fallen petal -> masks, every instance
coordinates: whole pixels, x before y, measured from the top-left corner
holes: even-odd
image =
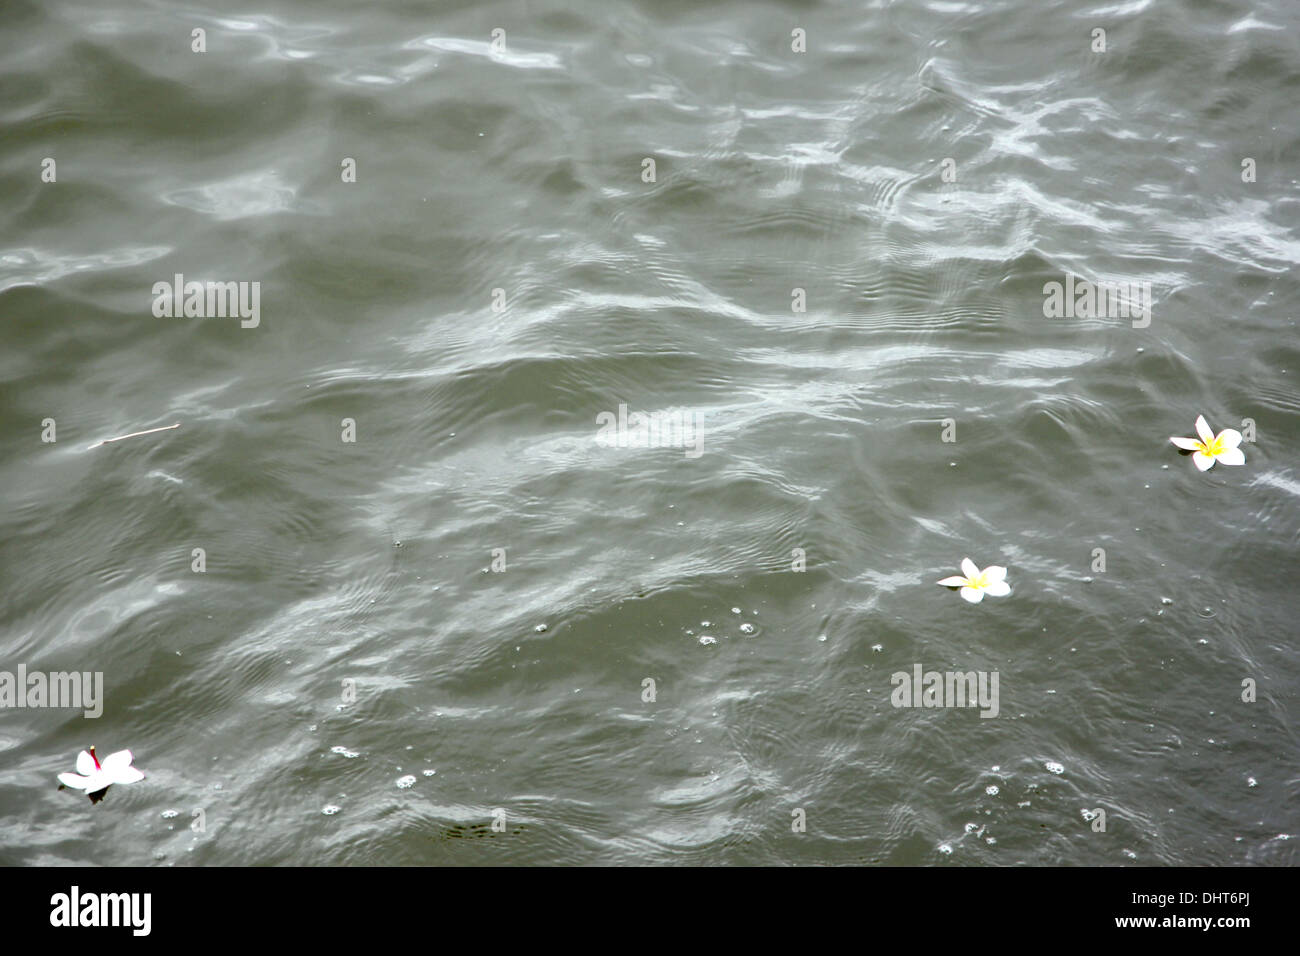
[[[968,585],[968,579],[961,576],[951,576],[937,582],[938,585],[949,587],[959,587]]]
[[[991,596],[1001,597],[1010,594],[1011,589],[1008,583],[1004,581],[999,581],[989,585],[986,589],[987,593]]]
[[[969,579],[974,579],[978,578],[980,571],[977,565],[966,556],[961,563],[961,568],[965,576]]]
[[[1200,451],[1196,451],[1192,457],[1194,463],[1197,469],[1203,472],[1211,468],[1214,463],[1214,459]]]
[[[963,587],[960,592],[961,596],[967,601],[971,603],[979,603],[982,601],[984,594],[983,590],[971,587]]]
[[[1196,431],[1203,442],[1208,443],[1213,440],[1214,434],[1203,415],[1197,417],[1195,424]]]
[[[1176,446],[1181,449],[1189,451],[1195,451],[1201,449],[1201,443],[1196,439],[1181,437],[1173,437],[1171,436],[1169,440]]]
[[[1235,466],[1244,465],[1245,461],[1244,452],[1239,448],[1231,448],[1221,453],[1217,458],[1218,462],[1225,465]]]

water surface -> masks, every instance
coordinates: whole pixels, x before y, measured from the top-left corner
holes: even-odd
[[[0,669],[102,671],[107,701],[98,721],[70,709],[0,710],[0,862],[12,864],[695,864],[1116,865],[1296,863],[1298,496],[1300,18],[1291,2],[730,2],[258,3],[212,10],[174,2],[16,0],[0,42],[0,600]],[[891,707],[891,673],[925,669],[1000,673],[1000,713]],[[1043,285],[1066,278],[1151,283],[1151,324],[1112,317],[1045,318]],[[260,283],[260,320],[154,316],[154,284],[185,280]],[[703,453],[598,444],[597,417],[620,409],[698,414]],[[94,806],[54,782],[86,745],[132,749],[147,778]],[[1244,466],[1200,473],[1168,443],[1201,413],[1216,429],[1256,424]],[[935,584],[964,558],[1008,567],[1012,594],[973,606]],[[87,450],[95,440],[176,422],[181,428]],[[1105,808],[1105,834],[1083,818]]]

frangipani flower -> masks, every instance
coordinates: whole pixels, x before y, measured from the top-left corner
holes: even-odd
[[[123,750],[109,755],[101,763],[95,754],[95,747],[91,746],[88,751],[79,752],[76,762],[77,773],[60,773],[57,778],[63,786],[85,791],[93,803],[101,800],[110,785],[134,783],[144,779],[144,773],[132,766],[133,756],[130,750]]]
[[[964,576],[952,576],[937,582],[940,586],[961,588],[961,596],[970,603],[979,603],[986,593],[995,596],[1007,596],[1011,590],[1005,580],[1007,569],[1001,566],[990,566],[982,571],[968,558],[962,558],[961,567]]]
[[[1179,448],[1188,451],[1193,451],[1193,462],[1198,470],[1205,471],[1212,467],[1216,461],[1226,465],[1243,465],[1245,461],[1244,453],[1238,448],[1244,437],[1235,429],[1224,429],[1216,437],[1203,416],[1198,416],[1194,425],[1201,440],[1179,437],[1170,437],[1170,441]]]

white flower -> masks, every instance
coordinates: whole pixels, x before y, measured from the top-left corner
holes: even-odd
[[[131,750],[123,750],[109,755],[101,763],[95,755],[95,749],[92,745],[88,751],[79,752],[76,762],[77,773],[60,773],[57,778],[64,786],[85,791],[93,802],[97,802],[110,785],[134,783],[144,779],[144,773],[131,766],[133,759]]]
[[[987,593],[993,596],[1007,596],[1011,590],[1005,580],[1007,569],[1001,566],[990,566],[982,571],[968,558],[963,558],[961,565],[963,575],[949,577],[937,582],[940,586],[961,588],[961,596],[970,603],[979,603]]]
[[[1241,433],[1234,429],[1224,429],[1216,437],[1203,416],[1198,416],[1194,425],[1201,440],[1179,437],[1170,437],[1170,441],[1180,449],[1194,452],[1193,461],[1198,470],[1205,471],[1212,467],[1216,461],[1226,465],[1236,466],[1245,464],[1245,457],[1239,446],[1243,439]]]

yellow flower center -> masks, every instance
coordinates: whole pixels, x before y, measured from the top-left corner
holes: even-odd
[[[1209,457],[1216,457],[1223,454],[1225,450],[1222,436],[1217,436],[1208,442],[1200,442],[1202,452]]]
[[[988,577],[987,572],[983,572],[969,581],[969,586],[976,589],[985,589],[988,585]]]

